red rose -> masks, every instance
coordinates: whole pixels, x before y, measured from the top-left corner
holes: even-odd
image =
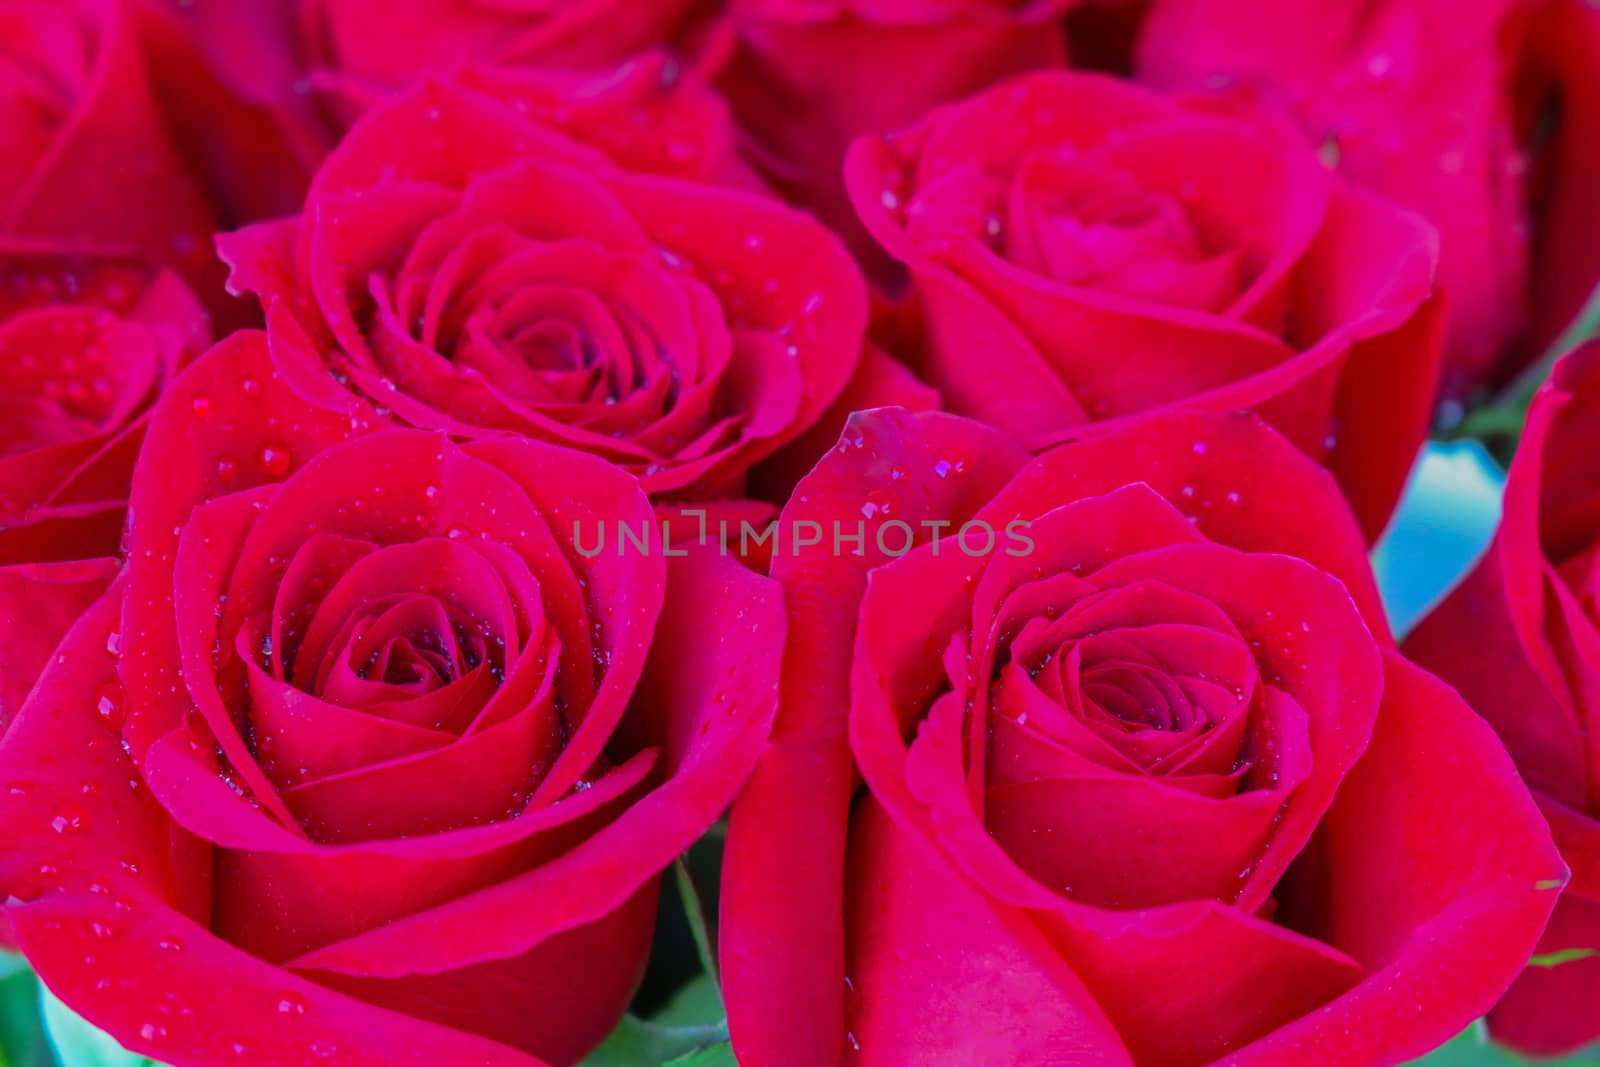
[[[4,732],[54,648],[78,615],[102,592],[114,572],[130,478],[148,408],[187,355],[204,348],[207,341],[206,317],[192,295],[172,274],[144,269],[136,263],[0,239],[0,733]]]
[[[840,164],[852,138],[912,123],[932,107],[970,94],[1021,71],[1065,65],[1067,44],[1060,23],[1066,0],[751,0],[731,0],[730,15],[738,43],[717,83],[730,99],[768,177],[792,199],[816,208],[826,221],[849,236],[875,267],[881,256],[861,231],[840,179]]]
[[[610,142],[610,157],[525,114],[562,116],[525,78],[486,74],[460,84],[431,84],[369,113],[322,165],[302,216],[218,239],[238,287],[254,291],[267,307],[274,355],[284,373],[321,391],[323,405],[349,408],[357,399],[330,389],[325,369],[404,422],[469,438],[512,432],[593,452],[639,475],[648,492],[692,496],[738,493],[751,465],[806,430],[844,389],[861,350],[867,308],[860,274],[833,236],[810,219],[757,195],[659,175],[663,172],[696,176],[718,145],[678,139],[671,125],[581,123],[590,142]],[[659,173],[624,170],[611,160],[620,157]]]
[[[575,1062],[618,1021],[640,976],[652,935],[657,873],[719,816],[747,773],[771,722],[784,623],[776,584],[711,551],[579,554],[599,523],[650,527],[650,503],[632,478],[592,456],[510,436],[458,446],[441,434],[396,429],[307,405],[276,373],[261,335],[245,331],[219,346],[182,376],[153,415],[134,485],[126,572],[70,633],[7,737],[0,768],[11,794],[0,814],[0,884],[19,943],[54,992],[125,1045],[168,1062],[529,1064]]]
[[[215,222],[212,211],[171,144],[149,83],[145,59],[125,5],[115,0],[21,0],[0,14],[0,145],[0,237],[67,243],[176,268],[216,310],[227,307],[210,241]]]
[[[731,816],[720,947],[734,1044],[745,1064],[962,1062],[1160,1065],[1400,1062],[1430,1050],[1476,1018],[1513,979],[1547,919],[1564,872],[1537,812],[1496,740],[1447,687],[1401,658],[1386,631],[1360,533],[1330,478],[1252,415],[1157,415],[1027,462],[993,432],[962,419],[888,411],[859,415],[783,516],[865,524],[863,557],[815,555],[773,572],[785,583],[790,623],[781,708],[771,744]],[[840,739],[849,703],[849,740],[868,790],[851,809],[852,773]]]
[[[264,0],[243,4],[227,0],[138,0],[145,34],[159,58],[158,83],[170,116],[196,166],[206,171],[233,224],[296,211],[315,166],[354,119],[375,102],[409,88],[425,75],[447,75],[463,67],[501,66],[528,72],[605,72],[640,59],[670,81],[680,74],[678,53],[698,54],[710,6],[702,0],[517,0],[485,4],[476,0],[306,0]]]
[[[300,10],[301,27],[315,74],[361,85],[402,88],[426,71],[446,71],[462,65],[491,63],[502,66],[570,70],[605,70],[658,46],[684,42],[717,4],[706,0],[524,0],[487,4],[474,0],[312,0]]]
[[[935,112],[907,131],[855,143],[845,176],[857,211],[885,250],[908,266],[929,323],[921,369],[950,409],[1015,432],[1034,448],[1048,446],[1081,424],[1179,405],[1211,409],[1256,408],[1304,450],[1334,470],[1370,539],[1385,523],[1426,432],[1438,352],[1438,306],[1430,299],[1436,242],[1422,219],[1339,182],[1303,146],[1241,121],[1196,113],[1137,87],[1097,76],[1040,73]]]
[[[1600,224],[1592,208],[1592,191],[1600,180],[1600,10],[1580,0],[1550,0],[1523,6],[1525,21],[1514,25],[1524,31],[1513,95],[1517,133],[1529,155],[1528,217],[1533,228],[1529,317],[1511,361],[1497,368],[1503,375],[1549,349],[1587,305],[1600,281]]]
[[[1552,342],[1600,280],[1599,234],[1588,196],[1600,173],[1600,17],[1583,0],[1497,0],[1467,4],[1424,0],[1390,0],[1370,6],[1293,2],[1268,6],[1224,0],[1160,0],[1153,4],[1140,40],[1137,67],[1140,79],[1166,89],[1206,90],[1247,108],[1272,107],[1302,127],[1332,167],[1354,182],[1426,214],[1441,232],[1440,284],[1450,297],[1444,393],[1459,400],[1483,380],[1503,375]]]
[[[1540,955],[1489,1017],[1495,1038],[1537,1055],[1574,1049],[1600,1037],[1600,847],[1600,699],[1600,472],[1600,344],[1592,343],[1565,356],[1535,400],[1505,488],[1503,521],[1490,550],[1465,582],[1407,638],[1407,652],[1454,686],[1500,735],[1544,813],[1573,874],[1537,951]]]

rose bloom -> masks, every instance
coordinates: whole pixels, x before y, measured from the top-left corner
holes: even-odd
[[[1369,538],[1376,537],[1394,506],[1428,426],[1438,356],[1439,304],[1433,297],[1434,234],[1421,218],[1342,183],[1295,137],[1242,121],[1195,112],[1141,88],[1100,76],[1056,73],[1027,76],[939,110],[907,130],[854,144],[845,174],[856,210],[881,245],[908,268],[928,325],[917,369],[942,393],[947,409],[1004,428],[1039,450],[1084,424],[1180,406],[1222,410],[1254,408],[1337,476]]]
[[[1388,0],[1368,6],[1293,2],[1264,6],[1223,0],[1159,0],[1151,5],[1138,43],[1136,67],[1140,79],[1163,89],[1202,91],[1222,104],[1285,113],[1319,147],[1326,162],[1349,180],[1412,207],[1434,222],[1441,235],[1440,285],[1450,296],[1446,371],[1441,385],[1447,398],[1461,401],[1478,384],[1507,376],[1554,341],[1600,280],[1600,226],[1590,204],[1600,165],[1600,15],[1584,0],[1506,0],[1464,4],[1425,0]]]
[[[1565,356],[1534,401],[1505,489],[1503,521],[1488,553],[1464,583],[1407,638],[1407,652],[1452,684],[1497,731],[1532,790],[1573,873],[1531,965],[1489,1017],[1495,1038],[1538,1056],[1568,1051],[1600,1038],[1600,801],[1600,750],[1593,739],[1600,731],[1600,566],[1600,482],[1594,461],[1600,444],[1600,344],[1592,343]]]
[[[409,424],[472,439],[512,432],[589,451],[635,473],[651,494],[700,497],[741,493],[749,468],[804,432],[845,389],[863,346],[867,306],[861,275],[835,237],[814,221],[767,198],[704,181],[728,142],[678,135],[714,132],[709,126],[656,124],[645,100],[637,110],[598,104],[599,116],[563,110],[539,92],[547,83],[496,73],[429,85],[370,111],[323,164],[300,217],[259,225],[219,239],[236,287],[261,297],[279,368],[334,409],[371,401]],[[351,391],[330,390],[329,371]],[[569,118],[574,138],[557,128]]]
[[[80,613],[99,596],[113,576],[131,475],[149,407],[187,358],[208,342],[207,318],[192,294],[173,274],[127,260],[0,238],[0,733],[4,732],[55,646]]]
[[[17,0],[0,9],[0,163],[0,238],[59,243],[172,267],[217,311],[229,305],[220,288],[221,272],[209,245],[216,218],[171,141],[150,83],[148,64],[127,5],[113,0]]]
[[[158,87],[171,120],[196,166],[207,172],[215,197],[229,206],[228,219],[240,223],[296,210],[315,167],[356,117],[377,101],[405,90],[427,75],[447,75],[463,67],[495,66],[549,74],[611,71],[639,59],[668,69],[672,78],[704,52],[708,63],[716,52],[701,47],[714,5],[700,0],[517,0],[489,3],[470,0],[268,0],[243,4],[227,0],[135,0],[143,36],[158,57]]]
[[[1493,734],[1447,686],[1400,657],[1386,628],[1359,530],[1328,474],[1250,414],[1155,416],[1033,459],[988,428],[949,416],[880,410],[853,419],[838,447],[799,487],[784,521],[867,518],[863,556],[817,554],[783,567],[790,635],[774,737],[732,815],[723,891],[721,955],[734,1047],[745,1064],[1089,1063],[1157,1066],[1404,1062],[1448,1040],[1489,1007],[1521,968],[1553,908],[1565,872],[1535,806]],[[990,535],[1022,521],[1029,545]],[[853,803],[852,750],[866,784]]]
[[[1025,70],[1064,66],[1067,54],[1062,19],[1068,0],[731,0],[728,15],[737,42],[716,83],[730,98],[763,172],[791,199],[815,208],[829,224],[849,234],[879,276],[892,281],[882,256],[860,230],[839,176],[843,155],[852,138],[904,126],[939,104],[963,97]]]
[[[784,622],[777,584],[712,551],[579,555],[574,524],[652,523],[650,503],[633,478],[594,456],[510,436],[456,446],[442,434],[388,427],[371,414],[330,413],[307,404],[275,371],[260,333],[239,332],[183,374],[154,413],[134,481],[126,570],[67,636],[0,748],[0,779],[10,791],[0,816],[0,889],[19,944],[55,994],[128,1047],[164,1062],[572,1064],[616,1025],[642,973],[654,926],[658,872],[717,819],[746,775],[771,724]]]
[[[487,3],[475,0],[271,0],[244,8],[224,0],[184,0],[163,4],[211,50],[219,72],[258,100],[293,88],[297,75],[320,87],[349,85],[361,92],[401,90],[426,73],[446,73],[462,65],[493,65],[575,71],[609,69],[663,44],[684,43],[717,5],[698,0],[535,0]]]

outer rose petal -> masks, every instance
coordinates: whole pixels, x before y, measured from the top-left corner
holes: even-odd
[[[94,559],[78,561],[0,566],[0,737],[21,707],[57,645],[88,606],[98,600],[116,573],[116,562],[110,559]]]
[[[484,4],[466,0],[312,0],[306,18],[327,53],[319,58],[355,82],[381,86],[405,85],[422,72],[473,63],[565,69],[605,69],[672,37],[685,27],[699,0],[574,0],[568,3]]]
[[[1102,495],[1136,482],[1145,482],[1187,514],[1206,538],[1249,552],[1294,554],[1339,579],[1355,599],[1369,628],[1383,640],[1389,632],[1361,533],[1331,476],[1252,414],[1163,414],[1098,432],[1092,427],[1083,428],[1079,439],[1042,455],[984,511],[992,518],[1020,510],[1035,515],[1044,502]]]
[[[1533,245],[1531,326],[1524,344],[1523,359],[1532,359],[1553,343],[1588,299],[1600,278],[1600,224],[1586,190],[1592,190],[1600,179],[1600,12],[1580,0],[1553,0],[1538,6],[1529,28],[1525,61],[1537,90],[1552,90],[1561,110],[1561,122],[1540,166],[1548,186],[1536,189],[1536,237]],[[1527,102],[1536,108],[1550,104],[1546,97],[1538,96]]]
[[[219,1063],[237,1059],[291,1067],[328,1058],[333,1062],[416,1064],[459,1063],[485,1067],[538,1067],[540,1061],[494,1042],[373,1007],[261,962],[217,938],[204,927],[204,903],[190,877],[200,856],[193,839],[174,827],[147,789],[138,787],[137,770],[92,710],[105,691],[115,693],[115,659],[106,647],[106,635],[117,627],[121,584],[100,599],[72,630],[0,753],[11,794],[0,820],[0,883],[9,895],[7,911],[22,949],[53,991],[130,1049],[163,1061]],[[58,870],[52,883],[41,882],[40,868]]]
[[[678,54],[655,49],[604,75],[584,74],[562,75],[550,69],[494,68],[462,72],[463,81],[497,97],[511,100],[518,109],[604,152],[623,169],[766,192],[767,187],[737,152],[737,132],[726,101],[706,84],[696,71],[684,72]]]
[[[1589,460],[1600,445],[1600,341],[1590,341],[1573,350],[1558,362],[1542,392],[1531,408],[1525,436],[1538,435],[1535,448],[1529,449],[1525,476],[1518,479],[1520,492],[1536,498],[1536,512],[1530,511],[1530,499],[1518,497],[1509,535],[1522,541],[1537,536],[1551,562],[1559,565],[1593,543],[1595,529],[1600,526],[1600,470]],[[1526,526],[1537,517],[1537,528]]]
[[[940,407],[938,391],[918,380],[912,371],[870,341],[864,346],[858,365],[844,391],[810,429],[753,470],[751,491],[756,497],[782,502],[789,498],[795,486],[837,443],[852,413],[881,407],[900,407],[912,412],[936,410]]]
[[[153,88],[173,132],[176,148],[217,206],[223,223],[229,227],[298,210],[316,161],[327,149],[328,133],[322,130],[310,94],[296,92],[293,6],[278,0],[242,5],[211,1],[178,4],[167,0],[134,0],[140,35],[149,56]]]
[[[129,555],[152,562],[130,574],[125,610],[127,653],[120,670],[131,695],[127,736],[136,756],[179,721],[191,708],[175,672],[179,658],[173,621],[171,571],[181,527],[194,507],[211,497],[280,481],[319,449],[365,432],[376,416],[347,400],[342,411],[313,407],[287,386],[269,358],[265,336],[247,330],[230,336],[181,374],[151,415],[141,463],[130,494]],[[326,377],[304,386],[339,392]]]
[[[1344,786],[1310,850],[1285,887],[1283,920],[1326,940],[1361,961],[1368,974],[1351,992],[1241,1051],[1227,1062],[1254,1067],[1306,1061],[1358,1064],[1408,1060],[1435,1048],[1488,1009],[1523,965],[1543,929],[1566,872],[1509,760],[1489,730],[1449,688],[1391,651],[1385,665],[1386,695],[1372,743]]]
[[[870,486],[895,486],[891,471],[902,470],[913,476],[897,487],[889,510],[874,506],[872,520],[862,522],[864,556],[835,555],[827,541],[798,555],[787,542],[774,552],[773,575],[784,585],[790,638],[784,657],[782,702],[771,740],[732,813],[724,867],[719,948],[733,1042],[741,1059],[757,1064],[833,1062],[845,1048],[839,988],[844,971],[844,862],[850,799],[856,784],[847,735],[848,679],[855,614],[869,567],[885,558],[877,549],[875,532],[886,522],[963,521],[1026,460],[1021,448],[987,427],[951,417],[886,409],[852,415],[839,445],[799,484],[778,525],[784,539],[803,522],[816,522],[828,537],[835,521],[852,533]],[[805,842],[807,863],[794,863],[795,842]]]
[[[862,1067],[943,1062],[1025,1067],[1041,1064],[1131,1067],[1135,1062],[1089,990],[1023,912],[995,906],[869,797],[862,800],[852,821],[846,897],[849,956],[846,999],[848,1043]]]
[[[805,3],[794,0],[734,0],[731,15],[739,46],[717,82],[757,143],[754,156],[789,197],[810,206],[868,256],[868,271],[882,280],[895,272],[862,231],[839,179],[839,164],[850,141],[858,135],[897,128],[945,101],[957,99],[1023,70],[1065,65],[1067,43],[1059,21],[1068,0],[1044,0],[1015,4],[968,3],[897,5]]]
[[[1596,387],[1600,385],[1600,343],[1589,343],[1562,358],[1532,404],[1522,440],[1508,476],[1502,524],[1488,553],[1462,585],[1420,624],[1407,640],[1407,654],[1457,687],[1473,708],[1493,725],[1531,786],[1576,809],[1586,806],[1585,733],[1575,690],[1552,642],[1572,625],[1590,625],[1563,617],[1553,566],[1582,550],[1600,527],[1600,487],[1591,458],[1600,444],[1600,418],[1596,414]],[[1593,673],[1600,665],[1590,662],[1573,665],[1578,672]]]
[[[1592,1042],[1596,1035],[1594,1020],[1600,1013],[1600,901],[1578,896],[1569,889],[1559,900],[1546,930],[1534,952],[1555,957],[1551,964],[1528,966],[1488,1016],[1494,1039],[1533,1056],[1552,1056],[1575,1051]],[[1577,957],[1558,963],[1564,953],[1575,952]]]
[[[216,226],[213,211],[172,146],[152,89],[130,5],[99,0],[74,0],[69,17],[83,22],[92,40],[92,67],[77,90],[71,113],[25,183],[8,201],[0,202],[0,233],[134,252],[146,262],[165,264],[183,273],[216,314],[237,317],[240,311],[220,291],[221,272],[211,253],[209,239]]]
[[[1501,527],[1489,551],[1466,581],[1421,623],[1406,642],[1407,653],[1454,685],[1497,733],[1539,801],[1573,877],[1538,952],[1600,946],[1594,930],[1595,901],[1600,899],[1600,833],[1591,814],[1596,793],[1594,734],[1596,678],[1600,678],[1600,638],[1558,568],[1583,554],[1600,534],[1600,483],[1592,460],[1600,443],[1600,343],[1590,342],[1563,357],[1533,401],[1522,440],[1508,476]],[[1514,1046],[1535,1053],[1563,1051],[1593,1039],[1598,1033],[1582,1004],[1592,983],[1593,961],[1584,959],[1551,968],[1530,967],[1490,1018],[1494,1033]]]
[[[1473,708],[1494,727],[1530,786],[1570,804],[1582,806],[1585,787],[1582,734],[1573,705],[1546,638],[1536,628],[1530,633],[1519,624],[1519,618],[1533,618],[1535,628],[1540,624],[1547,580],[1543,568],[1536,568],[1531,593],[1523,593],[1505,569],[1522,565],[1512,563],[1503,528],[1486,557],[1463,584],[1421,622],[1405,641],[1407,655],[1452,683]]]
[[[1498,1040],[1536,1056],[1571,1051],[1596,1039],[1595,1014],[1585,1008],[1593,1002],[1595,969],[1600,957],[1579,957],[1552,967],[1529,966],[1489,1016],[1490,1028]],[[1536,795],[1541,809],[1550,824],[1553,836],[1572,874],[1536,952],[1541,955],[1588,949],[1600,952],[1600,931],[1595,924],[1600,892],[1600,823],[1544,796]]]

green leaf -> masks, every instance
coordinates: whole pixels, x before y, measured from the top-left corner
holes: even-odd
[[[1600,286],[1597,286],[1567,328],[1536,361],[1523,370],[1489,405],[1472,412],[1452,431],[1452,436],[1480,438],[1501,456],[1508,455],[1521,435],[1529,406],[1536,392],[1549,376],[1556,361],[1569,350],[1600,333]]]
[[[628,1014],[602,1045],[582,1061],[582,1067],[659,1067],[726,1043],[729,1038],[725,1020],[707,1024],[683,1026],[666,1026]]]
[[[733,1053],[731,1044],[723,1043],[670,1061],[665,1067],[739,1067]]]
[[[17,975],[30,973],[30,968],[26,959],[21,954],[0,949],[0,982],[3,982]]]
[[[39,988],[39,1007],[50,1042],[62,1067],[160,1067],[155,1061],[124,1049],[112,1038],[82,1018],[41,984]]]
[[[1500,406],[1526,408],[1533,395],[1548,377],[1555,362],[1568,351],[1600,332],[1600,286],[1597,286],[1566,329],[1549,347],[1540,359],[1520,373],[1498,398]]]
[[[39,1014],[38,1005],[37,981],[22,956],[0,950],[0,1067],[52,1067],[52,1059]]]
[[[651,1022],[659,1026],[676,1027],[702,1026],[721,1022],[724,1017],[724,1008],[717,985],[709,975],[702,974],[681,987],[668,1003],[651,1017]]]
[[[707,919],[687,863],[681,856],[672,866],[682,905],[692,933],[701,965],[714,984],[719,983],[716,955],[708,929]]]
[[[1548,953],[1534,955],[1529,962],[1530,966],[1546,968],[1552,968],[1568,963],[1600,955],[1595,949],[1587,948],[1571,948]]]
[[[1480,1021],[1457,1037],[1429,1055],[1413,1062],[1413,1067],[1506,1067],[1519,1061],[1496,1048],[1490,1042],[1484,1025]]]

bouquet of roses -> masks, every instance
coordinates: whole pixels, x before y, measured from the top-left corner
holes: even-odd
[[[1600,14],[1588,1],[860,0],[0,0],[0,1065],[911,1067],[1490,1064],[1576,1053],[1600,1039],[1600,341]]]

